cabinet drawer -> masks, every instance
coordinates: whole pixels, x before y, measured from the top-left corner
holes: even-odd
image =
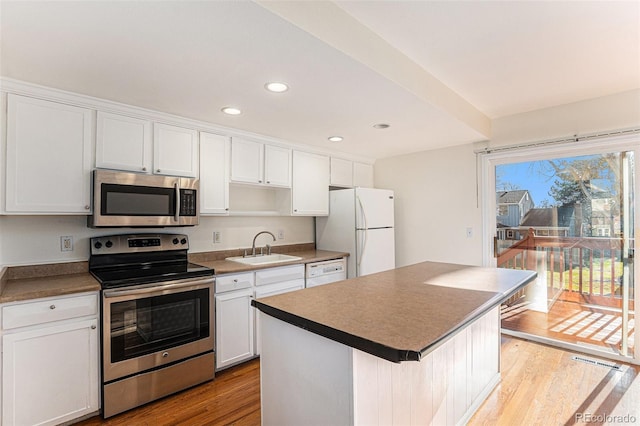
[[[291,266],[274,268],[256,271],[256,285],[263,285],[299,279],[304,277],[305,273],[305,269],[304,265],[295,265]]]
[[[232,274],[228,275],[216,276],[215,292],[216,294],[234,290],[248,288],[253,286],[254,282],[254,272],[247,272],[249,273]]]
[[[266,297],[281,294],[293,291],[298,290],[304,289],[305,284],[304,280],[298,279],[296,280],[288,281],[275,284],[262,286],[256,289],[255,293],[256,299]]]
[[[2,329],[9,329],[28,326],[62,320],[98,314],[98,302],[97,294],[78,296],[63,298],[38,299],[37,301],[5,306],[2,309]]]

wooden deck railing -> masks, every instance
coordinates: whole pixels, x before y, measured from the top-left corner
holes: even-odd
[[[623,278],[623,242],[621,238],[587,237],[556,237],[536,236],[534,230],[530,229],[525,238],[516,242],[497,255],[497,265],[502,268],[536,270],[540,274],[546,272],[547,286],[550,290],[563,290],[563,299],[613,306],[619,306],[621,301],[621,293]],[[633,300],[633,288],[631,287],[629,299]]]

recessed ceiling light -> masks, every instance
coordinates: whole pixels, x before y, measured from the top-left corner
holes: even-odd
[[[328,138],[329,141],[334,142],[341,142],[343,139],[343,137],[339,136],[332,136]]]
[[[376,129],[386,129],[390,127],[390,125],[388,124],[382,123],[378,123],[380,124],[375,124],[372,126]]]
[[[225,107],[221,109],[222,112],[229,115],[238,115],[242,113],[243,112],[239,109],[235,107]]]
[[[289,87],[286,83],[280,82],[270,82],[265,84],[265,89],[271,92],[277,93],[281,93],[286,91],[290,88]]]

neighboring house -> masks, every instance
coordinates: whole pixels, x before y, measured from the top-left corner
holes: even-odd
[[[520,226],[521,222],[528,211],[534,207],[534,203],[528,190],[514,190],[510,191],[497,191],[496,195],[498,239],[515,239],[512,237],[507,236],[508,228],[516,228]]]
[[[580,235],[580,231],[581,223],[580,224],[581,213],[576,214],[576,210],[575,206],[565,207],[535,208],[528,211],[521,223],[519,232],[524,233],[533,227],[536,236],[576,236]]]
[[[591,235],[601,237],[621,237],[621,225],[620,216],[617,212],[614,198],[599,198],[591,200]]]

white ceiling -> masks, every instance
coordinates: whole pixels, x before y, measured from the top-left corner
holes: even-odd
[[[0,1],[0,72],[2,76],[99,97],[304,144],[377,158],[489,139],[491,119],[640,88],[640,2],[586,1],[511,2],[371,1],[306,2],[190,1],[152,1],[20,2]],[[262,86],[269,80],[285,80],[292,88],[284,94],[267,93]],[[227,104],[241,107],[243,115],[231,117],[219,112]],[[328,142],[326,137],[337,134],[346,138],[339,145]],[[389,130],[372,129],[375,123],[390,123]]]

